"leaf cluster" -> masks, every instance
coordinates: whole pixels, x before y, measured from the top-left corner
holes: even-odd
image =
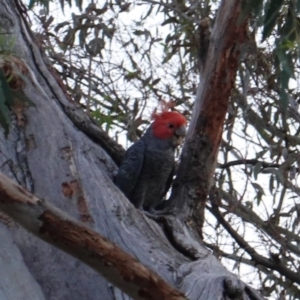
[[[254,1],[243,1],[242,19],[249,15],[249,13],[256,18],[252,18],[253,24],[256,28],[261,28],[261,43],[265,42],[268,38],[273,37],[275,46],[274,49],[274,64],[278,77],[278,86],[282,108],[287,110],[288,102],[288,91],[290,80],[296,77],[294,65],[295,66],[299,60],[300,56],[299,48],[300,44],[300,21],[299,17],[300,9],[300,1],[294,0],[285,1],[269,0],[267,1],[258,0]]]

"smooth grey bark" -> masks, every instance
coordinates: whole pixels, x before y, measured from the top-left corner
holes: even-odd
[[[15,300],[22,300],[27,299],[38,300],[42,300],[46,299],[43,294],[42,290],[30,273],[27,267],[24,263],[22,256],[18,248],[14,243],[11,234],[7,228],[4,224],[0,224],[0,239],[1,243],[0,260],[0,299]]]
[[[155,271],[164,279],[184,292],[189,299],[211,300],[220,299],[263,299],[223,267],[220,263],[197,239],[190,235],[187,226],[177,228],[176,247],[173,246],[173,238],[167,235],[158,224],[134,208],[112,182],[112,177],[116,170],[116,166],[109,155],[92,139],[85,130],[81,131],[74,124],[74,119],[69,117],[77,114],[84,121],[87,128],[90,121],[74,104],[68,101],[49,69],[47,62],[36,45],[24,18],[20,12],[20,3],[16,0],[0,0],[0,27],[3,35],[14,38],[14,55],[22,59],[30,71],[26,75],[26,85],[23,91],[29,99],[35,103],[36,107],[30,107],[24,111],[24,123],[19,122],[19,116],[12,113],[13,120],[8,138],[4,137],[2,129],[0,129],[0,171],[13,179],[39,198],[45,199],[75,218],[83,222],[137,258],[147,267]],[[21,228],[16,226],[12,229],[8,227],[4,229],[14,241],[12,254],[20,249],[24,262],[20,259],[16,261],[24,271],[15,275],[15,279],[20,285],[24,284],[30,286],[38,299],[56,300],[97,299],[105,300],[120,299],[128,299],[128,297],[108,283],[92,270],[75,259],[31,235]],[[20,291],[13,284],[6,286],[0,285],[5,300],[15,291],[17,300]],[[8,262],[6,268],[12,272],[17,266]],[[0,258],[7,252],[4,247],[0,247]],[[189,255],[188,247],[192,248],[193,256]],[[25,276],[25,271],[32,275]],[[178,247],[181,242],[182,248]]]

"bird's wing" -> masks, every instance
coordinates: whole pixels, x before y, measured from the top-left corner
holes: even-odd
[[[173,167],[169,175],[165,188],[164,193],[161,197],[161,201],[156,205],[155,210],[158,211],[164,210],[164,209],[168,203],[164,198],[171,186],[173,181],[173,178],[175,174],[176,166],[174,161]]]
[[[144,160],[145,152],[145,144],[143,140],[139,140],[139,141],[132,145],[126,152],[124,158],[117,175],[115,181],[116,185],[120,188],[130,201],[134,189],[138,180]]]

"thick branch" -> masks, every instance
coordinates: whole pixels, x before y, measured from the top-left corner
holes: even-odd
[[[223,130],[224,121],[228,108],[229,100],[234,83],[239,59],[240,47],[244,42],[246,34],[247,21],[239,25],[238,20],[240,13],[240,0],[235,1],[222,1],[218,13],[215,23],[215,27],[212,32],[207,58],[205,66],[197,93],[195,104],[193,110],[193,114],[187,137],[186,143],[183,150],[181,163],[178,170],[177,178],[174,184],[173,193],[171,199],[171,204],[177,208],[182,214],[183,210],[186,216],[192,216],[201,233],[203,223],[205,204],[210,187],[214,172]]]
[[[29,231],[45,241],[59,248],[75,257],[91,267],[113,284],[129,295],[134,299],[151,299],[182,300],[187,298],[183,294],[172,287],[168,284],[154,272],[148,269],[144,266],[136,259],[94,231],[82,224],[74,220],[46,202],[34,196],[2,174],[0,174],[0,209],[11,217]]]

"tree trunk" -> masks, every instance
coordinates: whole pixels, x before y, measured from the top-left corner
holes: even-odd
[[[108,138],[83,112],[67,99],[61,86],[51,71],[51,67],[36,44],[34,37],[27,26],[25,14],[18,0],[0,0],[1,13],[0,22],[1,35],[13,39],[13,48],[8,60],[20,74],[20,81],[24,81],[23,92],[36,106],[25,108],[21,106],[15,107],[11,115],[12,121],[8,137],[0,129],[0,171],[40,199],[44,199],[74,218],[80,221],[117,245],[126,252],[137,258],[141,263],[158,274],[165,281],[183,292],[188,299],[214,300],[219,299],[262,299],[258,294],[225,269],[215,257],[202,245],[201,241],[187,225],[183,225],[178,232],[166,229],[180,221],[175,215],[172,220],[158,217],[155,221],[134,208],[113,183],[112,179],[117,169],[115,162],[119,162],[123,152],[122,148]],[[90,268],[73,257],[42,241],[26,231],[6,215],[0,213],[0,238],[0,300],[47,299],[59,300],[94,299],[108,300],[112,299],[129,299],[129,297],[109,283]],[[229,16],[231,11],[240,1],[223,1],[231,4],[221,7],[230,11],[222,15]],[[160,226],[159,221],[170,222],[169,226]],[[218,114],[218,122],[223,122]],[[146,295],[144,299],[153,299]],[[5,201],[3,195],[0,201]]]

